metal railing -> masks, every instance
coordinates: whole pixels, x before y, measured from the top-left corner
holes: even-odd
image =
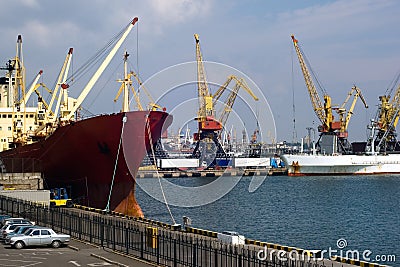
[[[321,262],[292,259],[283,259],[276,254],[261,260],[259,256],[260,247],[251,245],[240,245],[224,244],[211,237],[201,236],[183,231],[168,229],[143,222],[134,218],[97,213],[78,209],[52,208],[21,200],[0,196],[0,211],[11,216],[24,217],[35,222],[39,225],[53,228],[57,232],[62,232],[70,235],[74,238],[145,260],[165,266],[186,266],[195,267],[199,266],[228,267],[257,267],[261,266],[276,267],[317,267],[326,266]]]

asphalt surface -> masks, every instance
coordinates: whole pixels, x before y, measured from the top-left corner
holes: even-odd
[[[76,266],[122,266],[147,267],[156,266],[137,259],[128,257],[125,255],[115,253],[109,250],[97,247],[89,244],[74,240],[72,240],[69,245],[60,247],[56,249],[47,247],[38,247],[18,249],[13,248],[9,245],[0,244],[0,266],[15,267],[42,266],[53,266],[62,267],[67,266],[71,267]]]

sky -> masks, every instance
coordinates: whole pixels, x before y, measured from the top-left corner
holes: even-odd
[[[41,68],[44,72],[40,81],[52,87],[70,46],[74,48],[72,71],[76,70],[100,49],[136,16],[139,20],[111,64],[86,99],[83,105],[93,113],[119,112],[120,104],[112,101],[120,85],[116,81],[123,74],[122,57],[124,50],[130,52],[129,63],[145,82],[150,80],[147,87],[154,95],[177,119],[173,129],[183,127],[183,122],[196,116],[196,88],[193,84],[185,86],[175,85],[182,88],[166,98],[164,93],[172,88],[159,87],[167,78],[172,81],[182,75],[175,66],[195,60],[195,42],[192,34],[199,33],[203,60],[217,63],[221,68],[206,70],[207,75],[215,85],[212,90],[225,81],[231,70],[246,78],[251,88],[262,100],[257,103],[241,92],[244,105],[235,104],[234,112],[249,129],[255,128],[256,118],[264,116],[267,122],[259,125],[265,136],[276,141],[289,141],[298,140],[307,135],[306,127],[317,127],[319,122],[313,110],[290,36],[294,34],[328,94],[332,97],[332,104],[341,105],[353,85],[358,85],[370,107],[366,110],[358,100],[349,127],[349,141],[366,141],[366,126],[376,113],[379,95],[383,95],[400,70],[399,38],[398,33],[400,2],[395,0],[322,0],[289,1],[261,0],[238,1],[234,0],[189,0],[107,1],[103,0],[85,1],[16,0],[3,2],[0,11],[0,33],[2,40],[0,47],[0,64],[4,65],[8,59],[15,55],[15,44],[18,33],[22,35],[24,59],[28,85]],[[70,89],[70,95],[76,97],[89,76],[75,83]],[[186,68],[188,77],[196,77],[195,68]],[[159,80],[158,88],[150,88],[151,80]],[[183,112],[189,114],[184,119],[178,119]],[[246,115],[246,105],[253,115]],[[162,80],[158,79],[162,73],[166,74]]]

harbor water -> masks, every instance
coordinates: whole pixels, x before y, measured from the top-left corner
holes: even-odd
[[[192,219],[192,226],[213,231],[235,231],[251,239],[308,249],[331,250],[333,255],[345,255],[349,251],[358,251],[361,260],[363,253],[372,261],[382,260],[378,263],[393,266],[400,266],[400,180],[398,176],[352,176],[298,177],[276,176],[260,177],[257,186],[252,188],[254,181],[252,177],[220,177],[177,178],[165,179],[168,183],[195,189],[219,179],[229,185],[231,180],[237,178],[238,182],[230,191],[217,200],[205,205],[190,207],[191,198],[187,199],[181,207],[169,205],[172,214],[177,223],[182,223],[183,215]],[[159,190],[162,194],[160,183],[164,185],[158,178],[138,180],[137,199],[146,217],[169,223],[173,222],[166,205],[152,197],[147,188],[152,187],[155,191]],[[170,192],[168,187],[162,186],[168,203],[179,203],[179,198],[186,197],[175,190]],[[204,198],[213,198],[204,192]]]

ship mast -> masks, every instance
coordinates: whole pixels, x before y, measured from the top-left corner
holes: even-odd
[[[12,102],[13,113],[12,118],[13,140],[14,143],[22,143],[26,140],[25,117],[25,106],[22,111],[24,115],[21,115],[21,105],[25,103],[25,68],[23,63],[22,42],[22,36],[18,34],[16,49],[16,56],[14,62],[13,70],[15,70],[15,78],[14,91],[10,88],[9,92],[13,91],[13,95],[10,97]],[[10,80],[12,80],[12,70],[10,73]],[[21,116],[24,118],[21,121]]]
[[[128,76],[127,65],[127,60],[129,55],[125,50],[124,59],[124,82],[123,99],[122,108],[122,112],[128,112],[129,110],[129,83],[131,82]]]

